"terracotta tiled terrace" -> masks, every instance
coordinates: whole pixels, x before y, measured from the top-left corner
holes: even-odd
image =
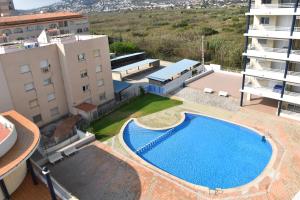
[[[273,163],[260,177],[251,184],[234,190],[216,194],[204,191],[157,169],[150,166],[140,159],[127,152],[121,144],[119,137],[114,137],[105,143],[96,142],[84,148],[77,154],[51,167],[52,174],[57,180],[61,184],[75,196],[81,199],[135,199],[152,200],[187,199],[203,200],[210,199],[227,199],[274,200],[291,200],[300,189],[300,123],[275,116],[258,109],[253,110],[248,107],[242,108],[237,112],[233,112],[210,106],[185,102],[183,105],[137,119],[139,122],[147,126],[154,127],[162,127],[169,126],[176,123],[180,120],[180,112],[185,111],[190,111],[208,115],[245,125],[254,128],[267,136],[267,138],[275,142],[278,149],[277,154]]]

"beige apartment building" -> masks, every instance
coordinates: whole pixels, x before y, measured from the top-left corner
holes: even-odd
[[[77,35],[71,34],[55,36],[50,36],[45,32],[42,33],[36,42],[25,42],[3,43],[0,47],[0,89],[1,93],[0,104],[0,113],[12,109],[16,110],[40,126],[44,125],[70,113],[75,114],[80,114],[87,117],[94,115],[98,106],[114,99],[114,94],[110,62],[108,40],[108,36]]]
[[[0,16],[8,16],[13,14],[15,10],[13,1],[11,0],[0,0]]]
[[[40,35],[43,30],[47,30],[50,35],[69,34],[69,33],[78,34],[88,34],[89,30],[89,23],[87,17],[78,13],[66,12],[56,12],[54,13],[43,13],[26,15],[14,16],[10,16],[0,17],[0,41],[4,42],[8,42],[16,40],[20,40],[35,39]]]

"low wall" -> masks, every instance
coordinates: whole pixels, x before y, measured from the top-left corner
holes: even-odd
[[[190,78],[184,81],[185,86],[186,85],[199,79],[210,74],[214,72],[213,70],[209,70],[207,71],[206,71],[202,73],[192,77],[193,78]]]

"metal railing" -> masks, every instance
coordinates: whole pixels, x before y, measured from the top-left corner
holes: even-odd
[[[266,31],[290,31],[291,29],[291,27],[277,26],[259,26],[254,25],[250,26],[249,30],[253,30]],[[300,31],[299,28],[300,27],[295,27],[295,30],[293,31]]]

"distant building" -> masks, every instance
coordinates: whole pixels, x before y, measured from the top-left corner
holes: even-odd
[[[183,86],[185,81],[193,76],[193,74],[198,74],[198,72],[202,70],[201,67],[201,63],[197,61],[187,59],[183,59],[183,60],[166,67],[147,76],[149,80],[149,86],[148,91],[158,94],[163,94],[163,95],[173,91]]]
[[[71,34],[55,36],[51,36],[44,31],[38,38],[37,41],[22,41],[0,44],[0,89],[1,93],[0,104],[0,112],[12,109],[16,110],[34,122],[39,126],[41,126],[58,119],[70,113],[75,115],[78,114],[91,117],[96,115],[97,107],[109,101],[114,99],[114,93],[107,36],[77,35]]]
[[[26,176],[28,169],[27,167],[31,164],[30,158],[35,151],[38,147],[40,139],[40,133],[38,127],[33,123],[20,114],[15,111],[9,111],[0,115],[0,185],[1,183],[0,192],[0,199],[10,199],[10,195],[19,188]]]
[[[87,17],[77,13],[65,12],[57,12],[53,13],[44,13],[25,15],[0,17],[0,42],[7,42],[16,40],[20,40],[35,39],[40,35],[43,30],[47,30],[51,35],[67,34],[71,33],[76,34],[88,34],[89,30],[89,23]]]
[[[265,1],[255,0],[252,5],[250,0],[247,15],[247,30],[245,34],[246,38],[245,51],[243,55],[243,82],[241,92],[241,107],[243,104],[244,94],[246,94],[249,101],[253,95],[271,99],[278,102],[278,107],[277,114],[299,119],[300,113],[300,14],[299,1],[295,0],[289,1],[279,1],[271,0]]]
[[[13,1],[11,0],[0,0],[0,13],[1,17],[4,16],[9,16],[13,14],[14,14],[15,10]]]

